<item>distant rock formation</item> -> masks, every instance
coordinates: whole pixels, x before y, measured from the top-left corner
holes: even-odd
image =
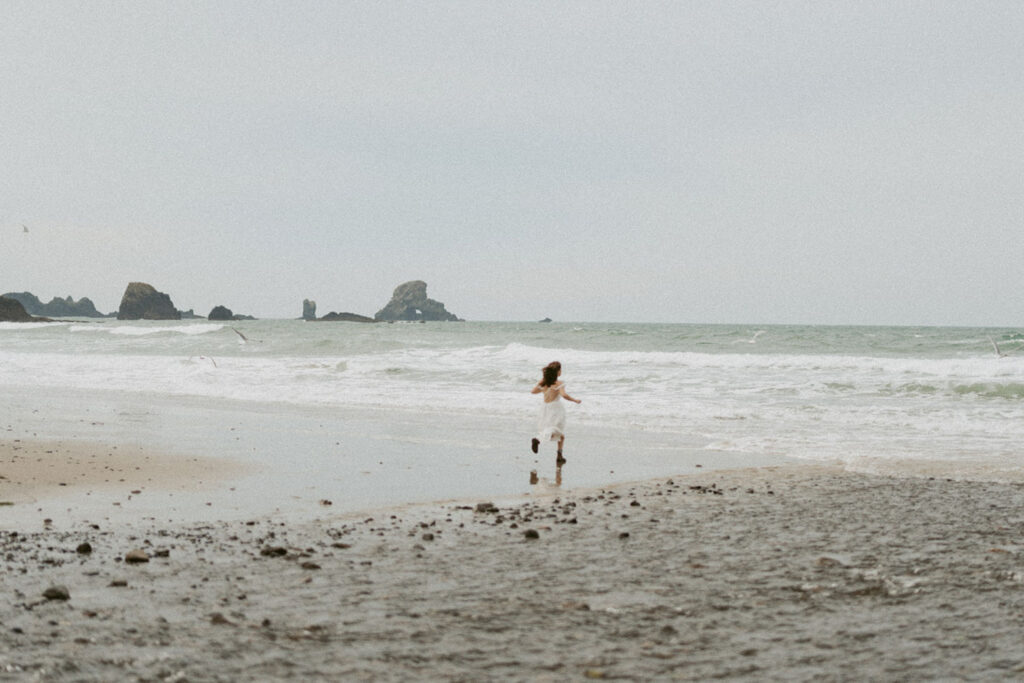
[[[314,321],[325,321],[332,322],[336,321],[347,322],[372,323],[379,322],[373,318],[352,313],[344,312],[341,313],[332,312],[320,318],[315,318]]]
[[[147,283],[131,282],[127,287],[122,298],[117,316],[118,320],[137,320],[141,319],[154,320],[181,320],[182,314],[174,306],[170,298],[167,294],[158,291]]]
[[[303,299],[303,306],[302,319],[307,321],[312,320],[316,320],[316,310],[317,306],[316,302],[308,299]]]
[[[235,314],[225,306],[219,305],[213,308],[207,317],[208,320],[215,321],[228,321],[251,320],[256,320],[255,317],[248,315]]]
[[[543,319],[537,322],[541,323],[549,323],[553,322],[551,318],[546,317],[546,318]]]
[[[234,321],[234,315],[231,310],[221,305],[217,305],[211,310],[207,318],[212,321]]]
[[[21,292],[19,293],[4,293],[3,297],[16,300],[21,303],[27,313],[33,315],[60,317],[108,317],[98,311],[91,300],[85,297],[77,301],[70,296],[63,299],[56,297],[52,298],[49,303],[43,304],[40,299],[30,292]]]
[[[460,321],[458,317],[446,310],[443,303],[427,298],[426,293],[427,283],[418,280],[404,283],[400,285],[395,289],[391,300],[384,308],[377,312],[375,319],[383,321]]]
[[[38,320],[27,313],[24,306],[18,300],[5,296],[0,296],[0,322],[33,322]]]

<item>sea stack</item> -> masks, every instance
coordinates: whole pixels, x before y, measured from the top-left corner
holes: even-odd
[[[0,297],[0,322],[32,322],[37,320],[27,313],[23,305],[17,300],[5,297]]]
[[[303,299],[303,308],[302,319],[307,321],[316,320],[316,310],[317,306],[316,302],[308,299]]]
[[[375,318],[381,321],[461,321],[458,317],[447,311],[443,303],[428,298],[426,294],[427,282],[415,280],[401,284],[394,291],[391,301],[382,309],[376,313]]]
[[[122,298],[117,317],[120,320],[181,320],[181,313],[174,306],[170,298],[167,294],[158,291],[148,283],[133,282],[128,285]]]
[[[211,310],[207,318],[212,321],[233,321],[235,318],[234,314],[231,310],[224,306],[218,305]]]

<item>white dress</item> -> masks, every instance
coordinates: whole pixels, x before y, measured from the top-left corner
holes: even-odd
[[[561,392],[564,387],[560,387],[553,401],[543,403],[538,423],[538,432],[537,439],[543,442],[557,440],[564,436],[566,414],[564,405],[561,399]]]

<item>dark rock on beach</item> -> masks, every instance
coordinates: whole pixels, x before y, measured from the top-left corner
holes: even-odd
[[[62,601],[66,601],[70,599],[70,594],[68,589],[62,585],[56,585],[48,588],[42,594],[46,600],[55,601],[53,600]]]
[[[181,320],[182,314],[174,306],[170,298],[167,294],[158,291],[147,283],[132,282],[127,287],[122,298],[117,316],[118,320],[137,320],[141,319],[154,320]]]
[[[131,564],[147,563],[151,560],[149,556],[143,549],[137,549],[128,552],[124,558],[124,562]]]
[[[457,316],[447,311],[443,303],[428,298],[426,294],[427,282],[415,280],[399,285],[394,291],[391,301],[382,309],[376,313],[375,319],[385,321],[461,321]]]

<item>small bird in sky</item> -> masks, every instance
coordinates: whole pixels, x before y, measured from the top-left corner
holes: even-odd
[[[23,230],[23,234],[25,234],[29,233],[29,229],[23,224],[22,223]]]

